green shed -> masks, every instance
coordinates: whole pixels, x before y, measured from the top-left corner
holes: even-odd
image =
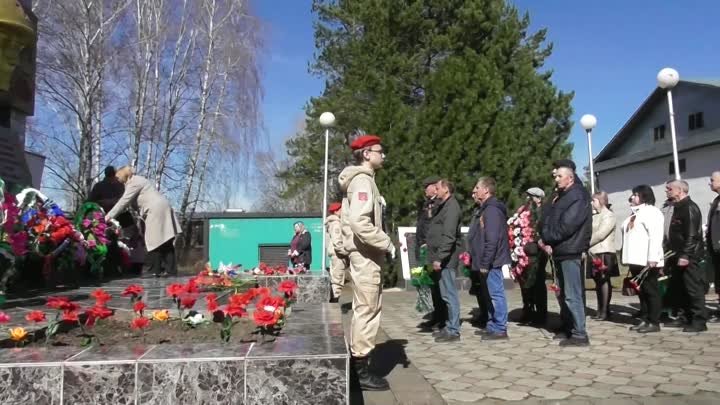
[[[221,261],[225,264],[239,264],[246,268],[253,268],[260,262],[264,262],[270,265],[289,264],[287,253],[294,233],[293,226],[298,221],[303,222],[311,236],[312,246],[312,255],[311,272],[320,272],[321,262],[323,229],[322,218],[321,214],[276,213],[218,212],[220,213],[198,213],[194,216],[194,220],[202,219],[204,229],[203,236],[204,254],[215,269]]]

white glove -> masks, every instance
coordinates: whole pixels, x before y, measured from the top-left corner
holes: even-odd
[[[394,260],[396,257],[396,250],[395,246],[391,243],[389,252],[391,256],[391,260],[392,258]]]

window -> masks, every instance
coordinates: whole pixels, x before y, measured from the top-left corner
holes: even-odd
[[[665,135],[665,125],[661,125],[659,126],[654,128],[653,131],[653,135],[654,141],[658,141],[664,139]]]
[[[693,130],[700,129],[704,127],[704,121],[703,112],[695,112],[697,113],[690,114],[689,117],[689,126],[688,124],[689,130]]]
[[[684,159],[679,159],[678,163],[680,169],[680,173],[682,173],[686,172],[686,160]],[[675,173],[674,166],[674,162],[670,160],[669,165],[669,175],[674,175]]]
[[[259,261],[264,263],[270,266],[285,265],[289,265],[289,260],[287,255],[290,245],[280,245],[274,244],[272,245],[259,245]]]

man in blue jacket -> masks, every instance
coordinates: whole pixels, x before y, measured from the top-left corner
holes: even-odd
[[[504,287],[503,267],[511,264],[508,235],[507,212],[505,205],[495,197],[496,183],[494,179],[489,177],[482,177],[478,181],[473,191],[473,199],[480,205],[470,228],[468,236],[471,259],[471,271],[478,271],[481,277],[486,277],[487,287],[492,303],[486,328],[475,333],[483,337],[483,340],[508,340],[507,327],[508,310]]]
[[[559,344],[562,346],[588,346],[589,340],[585,326],[585,308],[583,299],[584,285],[584,277],[580,266],[582,254],[588,250],[592,232],[592,210],[589,194],[577,180],[577,176],[572,168],[573,164],[560,165],[553,173],[558,193],[548,210],[547,217],[543,222],[541,246],[552,258],[557,268],[560,293],[561,312],[567,314],[563,332],[557,337],[568,337]]]

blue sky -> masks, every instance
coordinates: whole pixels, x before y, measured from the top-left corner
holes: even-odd
[[[595,156],[656,86],[656,74],[663,67],[670,66],[678,70],[682,78],[720,78],[720,57],[718,41],[720,30],[717,18],[720,13],[720,0],[704,0],[675,1],[669,0],[610,0],[598,2],[547,0],[514,0],[517,7],[530,13],[533,30],[548,28],[548,39],[554,43],[554,51],[546,66],[555,71],[554,80],[559,89],[576,91],[573,103],[575,124],[570,139],[575,144],[574,157],[581,168],[587,163],[587,146],[585,133],[577,122],[584,113],[597,115],[598,125],[593,134]],[[277,150],[293,132],[303,117],[303,107],[310,97],[321,94],[323,81],[310,75],[306,69],[315,51],[312,26],[311,0],[255,0],[255,10],[266,26],[266,46],[263,68],[263,82],[265,97],[262,106],[266,131],[271,145]]]

